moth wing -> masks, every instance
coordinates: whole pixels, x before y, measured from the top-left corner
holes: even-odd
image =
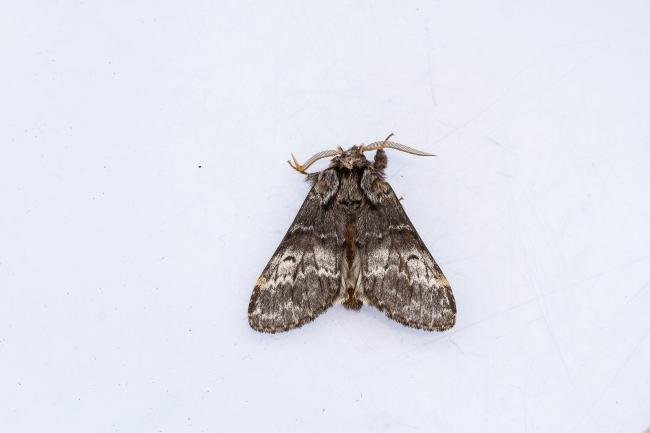
[[[250,326],[258,331],[272,333],[286,331],[300,326],[312,320],[332,305],[339,295],[341,278],[340,271],[340,262],[342,258],[341,238],[337,231],[336,220],[331,206],[327,206],[327,202],[331,197],[331,191],[319,191],[320,184],[316,183],[309,193],[291,226],[256,283],[249,303],[248,314]],[[331,180],[338,188],[338,179]]]
[[[450,285],[413,226],[392,189],[386,182],[380,180],[381,195],[375,197],[378,204],[366,206],[360,216],[358,223],[361,235],[359,239],[362,264],[362,290],[369,303],[385,313],[389,318],[410,327],[434,331],[442,331],[452,327],[456,319],[456,305]]]

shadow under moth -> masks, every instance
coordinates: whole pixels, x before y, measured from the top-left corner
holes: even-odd
[[[290,330],[311,321],[335,303],[340,302],[348,309],[359,310],[364,303],[376,307],[392,319],[407,326],[432,331],[443,331],[452,327],[456,319],[456,306],[450,285],[411,223],[392,188],[384,179],[387,158],[384,148],[390,148],[422,156],[431,155],[391,141],[389,136],[384,141],[342,149],[319,152],[300,165],[293,156],[292,168],[305,175],[312,186],[294,221],[256,283],[249,303],[248,316],[250,326],[257,331],[272,333]],[[332,157],[328,169],[308,174],[304,171],[317,160]],[[363,154],[370,151],[376,151],[372,163]]]

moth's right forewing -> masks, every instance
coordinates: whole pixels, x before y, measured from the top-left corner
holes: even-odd
[[[378,191],[377,204],[365,207],[359,218],[360,241],[362,254],[362,289],[368,301],[392,319],[411,327],[429,330],[442,331],[452,327],[456,319],[456,305],[450,285],[411,223],[391,188],[385,183],[372,186]]]
[[[320,173],[288,231],[257,281],[249,303],[248,314],[250,326],[258,331],[274,333],[296,328],[310,321],[331,306],[339,295],[341,274],[340,276],[341,247],[343,240],[337,229],[335,210],[330,202],[338,187],[338,179],[334,170],[326,170]]]

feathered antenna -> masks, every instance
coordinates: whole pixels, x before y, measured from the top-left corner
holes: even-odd
[[[291,155],[293,160],[293,164],[291,161],[287,161],[292,168],[299,172],[303,174],[307,174],[305,171],[308,167],[318,160],[321,159],[338,155],[344,152],[340,147],[335,150],[328,150],[317,153],[308,159],[304,164],[300,164],[297,160],[293,153]]]
[[[390,148],[394,149],[408,153],[421,156],[436,156],[398,143],[389,141],[389,139],[395,134],[391,133],[382,141],[374,142],[367,145],[362,146],[361,149],[362,152],[377,150],[386,148]]]

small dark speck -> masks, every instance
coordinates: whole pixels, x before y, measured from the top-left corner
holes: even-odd
[[[198,165],[198,168],[202,168],[202,165]]]

